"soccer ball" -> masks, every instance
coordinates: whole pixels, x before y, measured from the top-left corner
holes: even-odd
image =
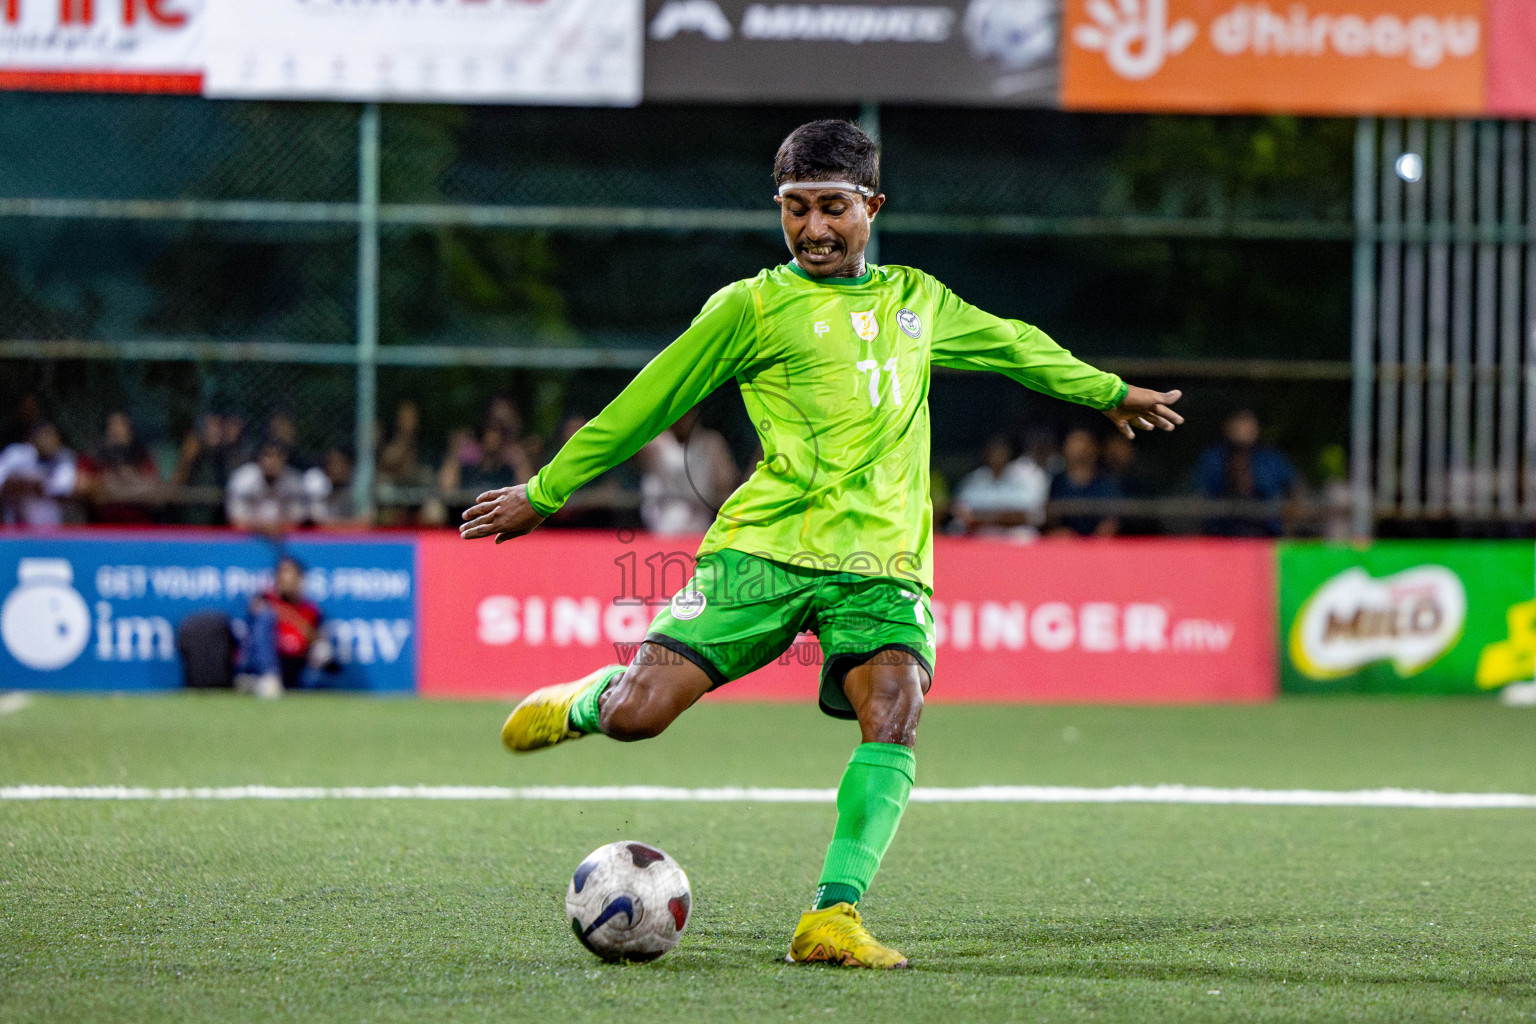
[[[575,937],[590,951],[605,961],[649,961],[674,948],[687,924],[691,909],[691,889],[685,872],[667,853],[643,843],[623,841],[607,844],[588,855],[576,869],[567,892],[566,909]]]

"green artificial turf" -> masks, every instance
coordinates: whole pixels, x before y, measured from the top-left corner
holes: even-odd
[[[1536,812],[1115,805],[913,805],[863,910],[874,932],[912,957],[913,970],[889,974],[784,965],[781,959],[797,911],[809,899],[834,812],[829,804],[318,801],[0,803],[0,1021],[862,1020],[1325,1021],[1536,1020]],[[628,747],[599,739],[521,759],[499,751],[500,705],[303,697],[270,704],[209,697],[40,699],[0,720],[0,783],[159,785],[620,784],[833,786],[857,732],[803,707],[705,703],[659,740]],[[920,785],[1177,783],[1234,786],[1536,792],[1536,716],[1482,701],[1313,700],[1230,708],[930,707],[921,734]],[[697,911],[681,947],[652,965],[603,966],[571,939],[561,908],[568,873],[589,849],[618,838],[640,838],[668,848],[691,873]]]

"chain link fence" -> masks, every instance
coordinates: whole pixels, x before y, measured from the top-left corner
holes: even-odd
[[[382,470],[361,504],[415,508],[462,432],[481,430],[498,395],[515,405],[530,450],[548,457],[573,415],[592,414],[725,283],[783,260],[776,213],[768,202],[770,157],[789,128],[817,116],[860,118],[881,134],[888,204],[879,221],[879,260],[924,266],[977,305],[1044,325],[1068,346],[1150,385],[1179,384],[1190,393],[1191,429],[1145,448],[1140,472],[1163,495],[1188,493],[1190,468],[1232,407],[1257,407],[1267,433],[1321,484],[1345,438],[1348,395],[1351,123],[1328,120],[1167,118],[916,108],[643,107],[637,110],[415,106],[383,107],[373,158],[363,109],[353,105],[208,102],[196,98],[4,94],[0,108],[0,408],[19,411],[1,426],[12,441],[25,431],[29,395],[82,452],[100,445],[108,412],[126,410],[168,479],[183,442],[207,412],[239,420],[253,443],[277,411],[293,418],[301,457],[318,466],[332,447],[347,450],[368,482],[407,402],[418,410],[417,470],[408,484]],[[989,432],[1063,431],[1081,416],[998,383],[945,374],[934,381],[935,465],[951,482],[974,467]],[[711,415],[746,464],[753,440],[734,403]],[[1007,412],[986,420],[944,413],[980,402]],[[386,521],[419,522],[412,510]]]

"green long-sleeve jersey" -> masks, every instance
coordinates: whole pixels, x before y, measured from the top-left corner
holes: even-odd
[[[736,379],[764,452],[751,477],[724,502],[698,553],[730,548],[786,563],[914,580],[932,591],[928,397],[931,366],[1000,372],[1038,392],[1103,410],[1119,405],[1128,388],[1119,377],[1084,364],[1035,327],[984,312],[964,302],[931,276],[907,266],[873,266],[860,278],[814,279],[791,262],[716,291],[685,333],[655,357],[609,405],[580,429],[528,483],[528,501],[540,514],[553,514],[580,486],[632,455],[723,382]]]

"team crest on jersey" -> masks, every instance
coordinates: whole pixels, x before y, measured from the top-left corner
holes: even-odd
[[[899,311],[897,319],[899,328],[911,338],[916,339],[920,337],[922,328],[921,321],[917,314],[908,308],[904,308]]]
[[[700,615],[705,609],[707,603],[704,594],[700,591],[692,589],[680,590],[670,601],[670,612],[677,620],[690,620]]]
[[[879,333],[879,327],[874,310],[859,312],[852,312],[850,315],[854,331],[863,341],[873,341]]]

